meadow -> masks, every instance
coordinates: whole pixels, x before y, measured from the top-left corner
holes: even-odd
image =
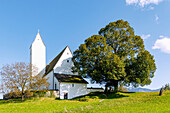
[[[60,100],[53,98],[42,97],[36,98],[27,99],[23,102],[20,101],[20,99],[6,100],[0,100],[0,113],[10,113],[8,112],[17,113],[58,113],[67,112],[78,113],[76,112],[101,113],[105,112],[108,113],[169,113],[170,111],[170,91],[164,91],[162,96],[158,96],[159,92],[135,92],[137,93],[129,92],[119,92],[116,94],[109,94],[106,100],[106,95],[105,95],[101,93],[92,93],[86,96],[70,100]]]

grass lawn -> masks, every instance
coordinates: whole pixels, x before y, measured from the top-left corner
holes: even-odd
[[[23,102],[19,102],[21,101],[16,99],[14,100],[0,100],[0,113],[9,112],[23,113],[27,112],[28,113],[47,113],[68,112],[87,112],[91,113],[92,112],[96,113],[101,112],[101,113],[105,112],[112,113],[155,113],[170,113],[170,91],[164,91],[162,96],[158,96],[159,92],[153,92],[123,93],[119,92],[115,95],[116,94],[109,94],[108,98],[104,100],[105,96],[104,94],[94,93],[91,94],[84,97],[77,98],[72,100],[55,100],[55,98],[36,98],[28,99]]]

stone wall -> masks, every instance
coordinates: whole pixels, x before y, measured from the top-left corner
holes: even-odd
[[[59,91],[50,91],[50,90],[46,92],[45,97],[52,97],[59,98]]]

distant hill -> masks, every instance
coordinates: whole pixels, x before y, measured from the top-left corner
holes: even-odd
[[[133,88],[131,87],[126,89],[130,92],[153,92],[160,91],[160,87],[159,89],[151,90],[153,89],[143,88]]]

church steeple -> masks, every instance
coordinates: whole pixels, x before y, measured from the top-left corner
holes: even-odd
[[[35,39],[32,44],[30,48],[30,63],[36,67],[38,68],[38,69],[37,73],[36,73],[32,75],[37,75],[38,73],[42,71],[44,72],[46,70],[44,69],[46,65],[46,48],[44,43],[39,32],[39,28],[38,31],[38,32],[35,38]]]

